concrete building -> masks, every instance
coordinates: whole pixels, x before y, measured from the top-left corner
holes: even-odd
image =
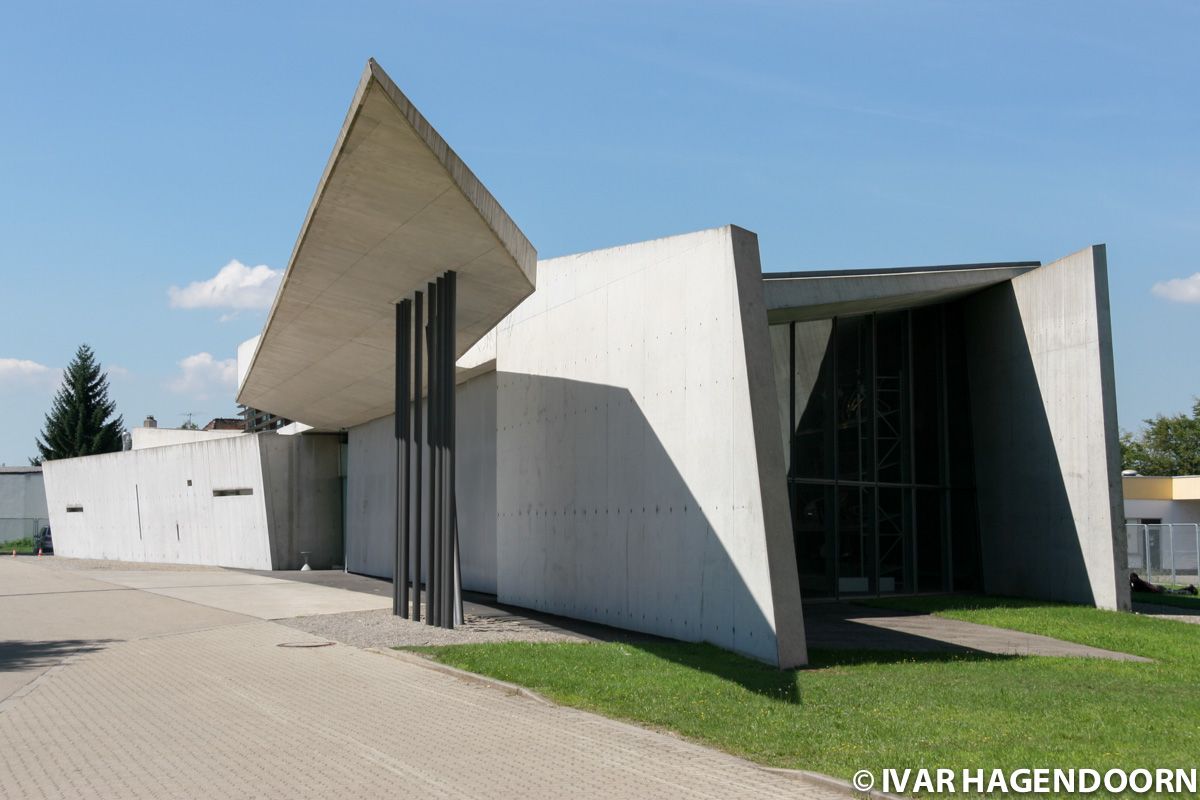
[[[22,466],[12,467],[2,466],[0,470],[0,542],[19,540],[33,537],[48,521],[48,513],[42,468],[38,466]]]
[[[451,271],[457,276],[455,493],[461,584],[509,603],[685,640],[706,641],[785,667],[806,662],[802,602],[905,593],[971,590],[1128,608],[1105,252],[1099,245],[1057,261],[804,273],[762,273],[756,235],[736,225],[542,261],[503,208],[373,61],[359,85],[262,334],[239,348],[239,403],[295,423],[293,441],[343,436],[345,568],[385,578],[396,574],[401,516],[398,490],[422,457],[400,471],[397,304]],[[177,458],[202,448],[256,449],[278,433],[125,453]],[[51,511],[79,502],[88,482],[51,466]],[[131,516],[110,527],[114,551],[133,554]],[[55,538],[83,542],[91,527],[80,525]],[[254,484],[254,456],[244,454],[247,487]],[[417,493],[415,506],[428,519],[430,499]],[[309,491],[297,472],[294,503]],[[427,562],[418,560],[413,575],[429,577]]]
[[[1141,524],[1200,523],[1200,476],[1156,476],[1124,475],[1122,479],[1124,498],[1124,515],[1126,523]]]
[[[1200,583],[1200,476],[1144,476],[1127,473],[1123,478],[1125,526],[1128,543],[1128,560],[1130,568],[1137,570],[1145,578],[1173,583]]]

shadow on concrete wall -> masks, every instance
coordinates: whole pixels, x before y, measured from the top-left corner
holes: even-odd
[[[625,388],[565,379],[512,373],[498,374],[498,563],[500,598],[507,603],[687,641],[704,641],[774,663],[779,655],[774,630],[715,528],[731,538],[734,515],[744,512],[745,500],[734,499],[733,480],[716,478],[703,507],[632,394]],[[676,405],[679,417],[660,420],[660,427],[673,426],[672,439],[729,441],[725,430],[697,430],[695,418],[688,416],[682,386],[676,399],[653,398],[657,407]],[[757,486],[758,463],[732,464],[732,447],[708,452],[694,469],[752,471]],[[756,570],[762,581],[770,581],[765,541],[748,548],[765,560]],[[762,537],[751,525],[737,535]],[[771,588],[765,585],[758,592],[770,602]],[[729,419],[711,420],[713,426],[729,426]]]
[[[306,551],[309,565],[317,570],[343,563],[343,515],[340,470],[340,437],[335,434],[307,434],[286,436],[274,433],[259,434],[261,465],[265,495],[264,502],[273,570],[298,570],[304,564]]]
[[[1063,471],[1046,412],[1044,391],[1072,391],[1079,388],[1064,385],[1043,388],[1039,383],[1013,286],[1006,282],[962,300],[967,341],[984,588],[989,593],[1095,605],[1095,600],[1080,542],[1080,535],[1064,481]]]

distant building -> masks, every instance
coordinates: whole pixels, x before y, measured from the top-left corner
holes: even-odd
[[[0,471],[0,542],[30,538],[49,521],[42,466],[1,466]]]
[[[1122,476],[1125,522],[1133,524],[1161,524],[1180,523],[1193,524],[1200,523],[1200,476],[1168,476],[1164,477],[1133,475]]]
[[[1200,476],[1143,476],[1126,473],[1122,478],[1129,567],[1152,579],[1194,583],[1200,582]]]
[[[200,429],[204,431],[244,431],[246,426],[245,419],[238,417],[231,418],[214,418]]]

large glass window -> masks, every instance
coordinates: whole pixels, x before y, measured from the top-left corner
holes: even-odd
[[[789,434],[788,473],[798,565],[803,594],[810,597],[836,597],[978,588],[979,574],[967,374],[957,307],[936,305],[917,309],[789,323],[772,333],[778,375],[788,374],[787,387],[780,387],[785,429]]]

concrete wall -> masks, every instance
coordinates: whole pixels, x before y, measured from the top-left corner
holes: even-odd
[[[396,452],[393,417],[388,416],[348,429],[345,559],[346,569],[351,572],[391,579],[393,572],[396,502]]]
[[[48,518],[43,475],[40,470],[31,468],[27,471],[0,471],[0,542],[32,537]]]
[[[456,475],[462,581],[464,588],[493,594],[497,592],[497,394],[497,375],[493,372],[477,377],[458,387],[456,402],[456,424],[457,456]]]
[[[228,438],[244,435],[243,431],[209,431],[166,428],[154,428],[138,427],[131,430],[131,450],[140,450],[148,448]]]
[[[992,593],[1088,603],[1107,608],[1129,608],[1106,261],[1104,247],[1096,245],[964,300],[985,591]]]
[[[806,658],[771,353],[756,236],[737,228],[725,228],[539,262],[538,290],[499,326],[497,345],[497,542],[498,594],[502,601],[686,640],[705,640],[779,665],[801,664]]]
[[[160,563],[204,564],[255,569],[297,569],[301,564],[300,550],[312,550],[311,565],[328,566],[338,558],[341,544],[341,490],[339,480],[339,445],[337,436],[282,436],[267,432],[49,462],[44,465],[48,503],[56,553],[64,556]],[[249,490],[249,494],[213,494],[232,490]]]
[[[46,462],[44,472],[56,554],[73,557],[169,563],[205,564],[256,569],[272,569],[259,436],[243,436],[178,445]],[[249,489],[253,494],[214,497],[213,490]],[[68,513],[67,506],[80,507],[82,511]]]
[[[462,582],[465,589],[490,593],[496,593],[496,374],[486,373],[458,385],[456,399],[457,440],[456,487],[459,521]],[[346,567],[351,572],[390,578],[393,572],[396,497],[395,444],[392,415],[349,429],[347,478]],[[427,490],[428,462],[427,455],[423,460]],[[423,515],[427,519],[428,503],[422,501]]]
[[[340,436],[336,434],[311,434],[307,435],[268,435],[259,437],[265,508],[268,524],[273,568],[285,570],[298,569],[304,564],[304,552],[308,553],[308,562],[313,569],[327,569],[342,564],[342,503],[340,473]]]

